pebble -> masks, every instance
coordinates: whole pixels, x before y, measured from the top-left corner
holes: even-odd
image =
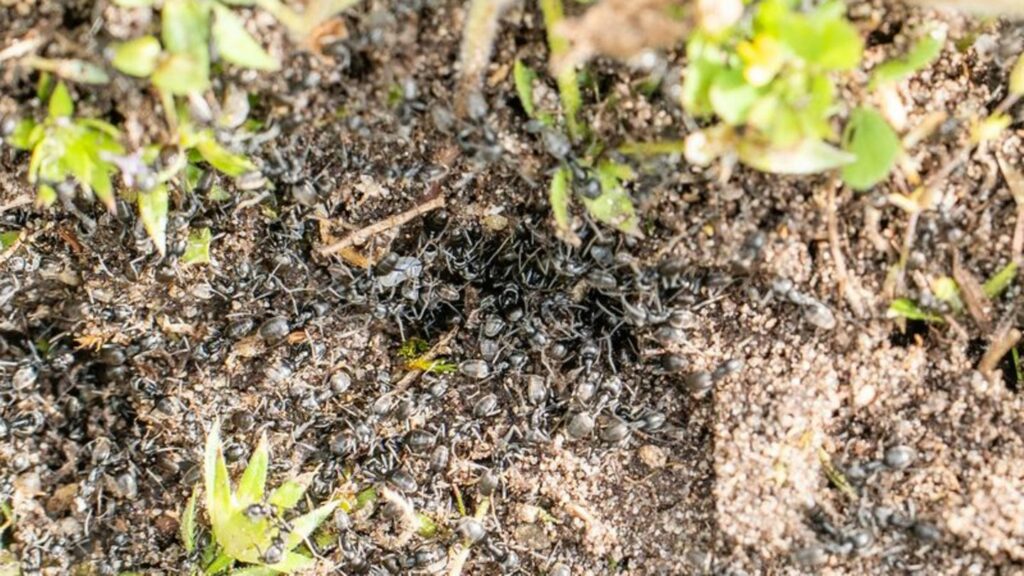
[[[637,453],[640,460],[643,464],[652,469],[659,469],[663,467],[667,464],[667,455],[663,449],[655,445],[648,444],[640,447]]]

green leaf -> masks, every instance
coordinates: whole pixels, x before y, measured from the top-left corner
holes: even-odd
[[[203,91],[209,87],[209,64],[207,60],[186,54],[174,54],[162,61],[152,73],[151,80],[155,86],[170,94],[181,96]]]
[[[218,419],[213,425],[207,437],[204,455],[204,481],[206,496],[206,508],[215,531],[226,522],[232,511],[232,500],[230,482],[227,469],[222,450],[220,434],[220,423]]]
[[[152,74],[156,68],[161,54],[162,48],[159,41],[156,37],[148,35],[115,45],[112,65],[121,72],[136,77],[146,77]]]
[[[1010,262],[983,284],[983,291],[987,298],[994,299],[1007,289],[1017,277],[1018,269],[1018,265],[1014,262]]]
[[[523,63],[520,59],[516,59],[514,64],[513,73],[513,78],[517,94],[521,104],[528,117],[534,118],[536,112],[533,97],[533,89],[532,85],[537,76],[535,72],[528,66]]]
[[[285,543],[285,550],[292,550],[310,536],[317,527],[327,518],[333,513],[340,503],[338,500],[333,500],[291,521],[292,529],[288,534]]]
[[[148,191],[139,191],[137,200],[140,217],[147,232],[161,255],[166,254],[166,230],[168,207],[168,192],[166,186],[161,184]]]
[[[854,156],[817,139],[810,139],[799,142],[796,146],[784,148],[769,147],[745,140],[739,142],[737,149],[740,160],[747,165],[764,172],[779,174],[804,175],[818,173],[838,168],[857,160]]]
[[[271,505],[282,511],[288,510],[296,506],[299,502],[313,478],[313,474],[305,474],[296,478],[285,481],[279,487],[272,491],[267,501]]]
[[[235,560],[226,554],[221,553],[208,564],[203,572],[206,575],[215,575],[223,572],[233,566]],[[217,543],[211,541],[209,550]]]
[[[67,88],[63,82],[59,82],[56,86],[50,98],[48,108],[50,118],[69,117],[74,113],[74,106],[71,97]]]
[[[1018,58],[1010,74],[1009,81],[1009,88],[1010,94],[1018,96],[1024,96],[1024,54],[1021,54]]]
[[[5,251],[19,241],[23,231],[16,230],[0,233],[0,251]]]
[[[695,35],[687,42],[687,51],[688,65],[686,69],[682,89],[682,103],[687,112],[698,117],[709,115],[713,112],[709,94],[715,77],[726,69],[723,63],[724,56],[720,49],[708,42],[699,35]]]
[[[40,184],[37,190],[36,202],[35,203],[37,207],[43,208],[47,208],[53,205],[53,204],[57,199],[57,192],[53,187],[47,184]]]
[[[425,514],[421,513],[416,513],[416,525],[415,530],[418,535],[425,538],[430,538],[436,535],[438,530],[438,527],[434,520]]]
[[[180,535],[186,552],[190,554],[195,550],[196,540],[196,502],[198,494],[198,486],[194,487],[191,495],[183,511],[180,526]]]
[[[621,180],[632,178],[632,173],[628,166],[603,161],[596,171],[601,185],[602,192],[596,199],[583,198],[583,202],[589,213],[596,219],[625,233],[640,236],[639,223],[631,197],[621,184]]]
[[[264,495],[269,459],[269,453],[266,436],[264,433],[260,439],[240,480],[236,493],[236,507],[245,508],[251,504],[261,502]]]
[[[868,190],[888,177],[892,168],[902,151],[901,141],[882,115],[872,108],[862,107],[854,110],[846,126],[843,137],[843,149],[855,156],[855,160],[842,168],[842,179],[852,188],[859,191]]]
[[[152,6],[155,0],[113,0],[115,4],[123,8],[134,8],[147,7]]]
[[[202,0],[165,0],[161,16],[163,45],[167,51],[173,54],[182,54],[199,55],[201,59],[208,59],[209,21],[209,4]]]
[[[293,552],[286,552],[281,562],[268,566],[279,573],[289,574],[312,569],[316,565],[316,561],[309,557]]]
[[[814,13],[807,15],[791,13],[783,17],[778,27],[778,37],[793,53],[807,62],[817,65],[826,70],[850,70],[856,68],[860,61],[863,50],[863,42],[856,28],[844,18],[845,6],[841,1],[821,5]]]
[[[209,250],[212,236],[209,227],[204,227],[190,233],[188,239],[186,249],[181,259],[184,265],[203,264],[209,264],[210,260]]]
[[[275,576],[282,573],[278,570],[262,566],[253,566],[241,569],[230,572],[229,576]]]
[[[23,150],[31,150],[43,136],[43,129],[36,130],[37,125],[32,119],[26,118],[19,121],[16,125],[13,132],[6,139],[9,144],[14,147]]]
[[[944,319],[940,316],[926,311],[920,308],[916,303],[909,299],[905,298],[899,298],[892,301],[888,309],[887,315],[891,318],[894,317],[902,317],[911,320],[915,320],[936,323],[943,323]]]
[[[884,62],[874,69],[869,87],[874,90],[883,85],[899,82],[926,67],[936,60],[941,53],[946,37],[944,29],[935,28],[914,44],[904,57]]]
[[[747,83],[741,70],[727,70],[715,76],[711,85],[708,96],[713,110],[722,120],[731,125],[736,126],[745,123],[752,107],[761,96],[762,90]]]
[[[109,123],[102,120],[91,118],[81,118],[75,120],[75,124],[81,127],[97,131],[107,136],[112,139],[116,139],[120,137],[120,132],[116,127]]]
[[[228,9],[222,6],[214,4],[215,17],[212,31],[212,35],[219,54],[223,59],[233,64],[246,68],[267,71],[274,71],[280,68],[278,61],[265,51],[255,39],[247,32],[241,19],[236,16]]]
[[[948,304],[954,311],[958,312],[963,309],[963,303],[960,296],[960,292],[955,280],[947,275],[936,279],[931,282],[931,288],[936,298]]]
[[[233,154],[221,146],[209,132],[203,132],[196,142],[196,147],[203,159],[219,171],[232,177],[238,177],[244,173],[255,169],[254,165],[244,156]]]
[[[111,214],[116,213],[116,200],[114,195],[110,172],[108,168],[104,165],[94,166],[89,182],[89,186],[95,195],[105,206]]]
[[[582,101],[577,74],[574,68],[567,67],[556,76],[556,82],[559,89],[562,110],[570,136],[574,139],[580,138],[584,132],[584,128],[579,120],[579,114],[582,108]],[[560,24],[564,19],[564,9],[562,0],[539,0],[540,6],[542,12],[550,54],[552,58],[556,58],[567,53],[570,47],[568,39],[559,31]]]
[[[549,196],[556,225],[560,232],[571,234],[569,209],[570,201],[570,187],[571,171],[566,167],[559,167],[553,175],[550,186]]]

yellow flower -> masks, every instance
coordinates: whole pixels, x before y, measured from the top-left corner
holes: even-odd
[[[771,82],[781,69],[785,62],[785,54],[781,43],[771,36],[757,34],[752,41],[741,42],[737,47],[737,51],[744,64],[744,78],[750,85],[758,87],[764,86]]]

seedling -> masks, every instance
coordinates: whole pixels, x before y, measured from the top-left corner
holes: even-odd
[[[736,155],[740,161],[763,171],[800,174],[819,172],[849,164],[856,158],[827,142],[836,140],[831,118],[835,108],[835,73],[854,69],[860,62],[863,43],[855,28],[845,18],[845,3],[836,1],[828,2],[807,13],[798,12],[789,0],[766,0],[758,5],[751,22],[736,25],[716,35],[698,31],[686,44],[689,61],[684,84],[683,104],[687,111],[698,117],[717,117],[722,123],[690,137],[687,153],[690,162],[706,164],[721,156]]]
[[[49,96],[47,117],[40,124],[29,118],[19,122],[7,140],[13,147],[31,152],[28,174],[29,182],[37,188],[37,206],[50,207],[57,199],[57,187],[71,181],[77,184],[85,196],[98,198],[112,213],[115,209],[115,199],[111,177],[116,167],[108,159],[110,154],[120,154],[124,151],[118,141],[120,133],[114,126],[96,119],[73,118],[74,105],[66,85],[60,81]]]
[[[244,570],[245,574],[289,574],[314,568],[316,560],[295,550],[306,542],[316,529],[339,505],[341,501],[333,500],[297,518],[287,518],[289,512],[301,501],[312,475],[289,480],[266,496],[265,489],[269,460],[269,451],[265,434],[260,440],[240,480],[236,492],[232,490],[220,440],[220,424],[216,422],[207,437],[204,461],[205,502],[211,525],[214,541],[220,553],[206,569],[206,574],[214,574],[231,568],[236,562],[254,566]]]

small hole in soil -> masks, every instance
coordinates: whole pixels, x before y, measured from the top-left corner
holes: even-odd
[[[998,365],[998,369],[1001,370],[1008,389],[1015,393],[1020,391],[1021,382],[1019,376],[1014,360],[1014,355],[1012,350],[1010,353],[1006,354]]]
[[[928,327],[926,321],[916,320],[907,320],[906,324],[906,328],[903,332],[898,329],[894,330],[890,336],[890,341],[894,346],[907,347],[913,344],[917,341],[917,335],[923,340],[928,331]]]

